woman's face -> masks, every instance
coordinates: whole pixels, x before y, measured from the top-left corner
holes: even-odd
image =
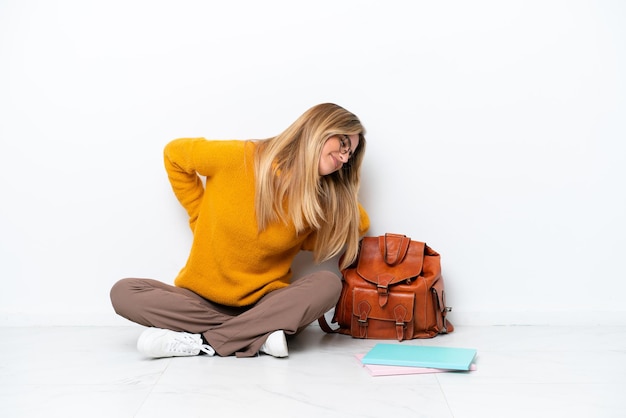
[[[347,163],[359,145],[359,134],[354,134],[352,135],[336,135],[329,138],[325,143],[322,149],[319,162],[319,175],[322,176],[328,175],[341,169],[345,163]]]

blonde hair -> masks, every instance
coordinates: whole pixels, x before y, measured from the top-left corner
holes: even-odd
[[[357,198],[360,182],[360,169],[366,145],[363,126],[355,115],[336,104],[324,103],[310,108],[282,133],[275,137],[259,141],[255,153],[256,194],[255,199],[256,214],[259,230],[264,230],[270,223],[280,221],[287,223],[292,222],[298,234],[311,228],[317,231],[313,251],[316,262],[323,262],[337,255],[345,248],[345,253],[341,260],[341,268],[347,267],[356,259],[359,243],[359,229],[360,215]],[[325,176],[320,176],[318,169],[322,149],[326,141],[334,135],[351,135],[358,134],[360,142],[349,161],[342,169]]]

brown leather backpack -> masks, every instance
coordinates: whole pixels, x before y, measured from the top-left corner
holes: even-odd
[[[377,237],[364,237],[361,242],[358,258],[352,265],[341,271],[343,278],[343,286],[340,298],[336,306],[332,322],[338,324],[340,328],[332,329],[323,317],[319,318],[320,327],[327,332],[337,332],[358,338],[406,340],[416,338],[431,338],[439,334],[452,332],[454,328],[445,315],[452,309],[445,305],[444,283],[441,274],[440,255],[422,242],[413,241],[405,235],[387,233]]]

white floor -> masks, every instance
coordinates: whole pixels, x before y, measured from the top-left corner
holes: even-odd
[[[313,325],[289,344],[290,355],[286,360],[265,356],[246,359],[200,356],[196,357],[152,360],[143,358],[135,349],[135,342],[142,329],[138,326],[123,327],[84,327],[0,328],[0,416],[5,418],[20,417],[235,417],[256,416],[279,417],[394,417],[464,418],[511,417],[626,417],[626,327],[458,327],[454,333],[429,340],[412,340],[409,344],[433,345],[477,348],[477,371],[403,376],[372,377],[353,356],[365,352],[378,341],[357,340],[341,335],[327,335]]]

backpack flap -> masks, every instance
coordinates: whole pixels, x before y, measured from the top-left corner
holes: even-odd
[[[387,304],[389,295],[389,287],[397,283],[409,283],[421,274],[424,260],[425,243],[413,241],[404,235],[392,234],[386,234],[379,237],[366,237],[362,240],[359,258],[356,269],[359,276],[376,287],[379,295],[379,306],[383,307]]]

